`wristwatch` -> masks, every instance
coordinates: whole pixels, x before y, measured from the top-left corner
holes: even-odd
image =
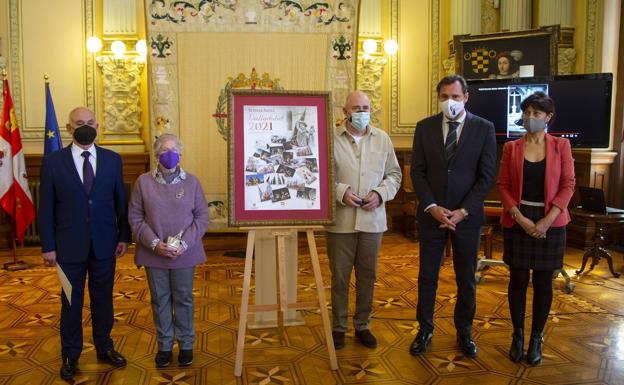
[[[464,208],[460,208],[459,211],[463,214],[464,218],[468,217],[469,216],[469,212],[465,209]]]
[[[511,218],[515,221],[518,215],[518,212],[512,212],[514,213],[510,213]]]

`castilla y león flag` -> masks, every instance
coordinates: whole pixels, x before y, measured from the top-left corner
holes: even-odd
[[[15,235],[18,240],[23,243],[26,230],[35,217],[35,212],[32,199],[28,185],[25,163],[20,134],[15,115],[14,108],[9,89],[8,81],[4,79],[3,97],[4,101],[0,123],[0,206],[14,219]]]

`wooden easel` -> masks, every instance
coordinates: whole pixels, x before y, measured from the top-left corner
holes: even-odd
[[[314,235],[314,230],[324,229],[320,225],[310,227],[265,227],[243,228],[248,231],[240,314],[235,364],[235,376],[240,377],[242,373],[244,347],[247,324],[248,312],[273,311],[277,310],[278,333],[283,337],[284,317],[287,310],[320,309],[330,362],[330,368],[337,371],[338,367],[326,301],[323,282]],[[293,230],[305,230],[307,237],[310,254],[318,295],[318,304],[316,301],[288,303],[286,287],[286,246],[285,239]],[[249,297],[251,282],[251,276],[256,230],[271,230],[271,234],[277,239],[278,290],[277,297],[277,304],[249,305]]]

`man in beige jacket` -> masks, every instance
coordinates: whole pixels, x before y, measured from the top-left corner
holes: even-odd
[[[370,100],[362,91],[353,91],[347,98],[343,111],[346,118],[344,124],[335,130],[334,141],[334,151],[336,170],[335,196],[338,202],[335,226],[327,227],[327,248],[332,276],[332,293],[333,336],[335,348],[340,349],[344,347],[344,338],[348,322],[348,295],[351,272],[355,267],[356,283],[356,306],[353,318],[356,339],[366,347],[373,348],[377,347],[377,341],[369,329],[372,307],[374,284],[377,272],[377,257],[381,244],[383,232],[387,230],[385,203],[394,198],[401,181],[401,172],[390,137],[383,131],[370,125]]]

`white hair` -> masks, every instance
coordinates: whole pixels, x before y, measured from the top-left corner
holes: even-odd
[[[159,155],[162,144],[167,141],[174,141],[177,152],[181,153],[183,147],[181,142],[177,136],[173,134],[168,133],[164,133],[156,137],[153,144],[153,151],[155,155]]]

